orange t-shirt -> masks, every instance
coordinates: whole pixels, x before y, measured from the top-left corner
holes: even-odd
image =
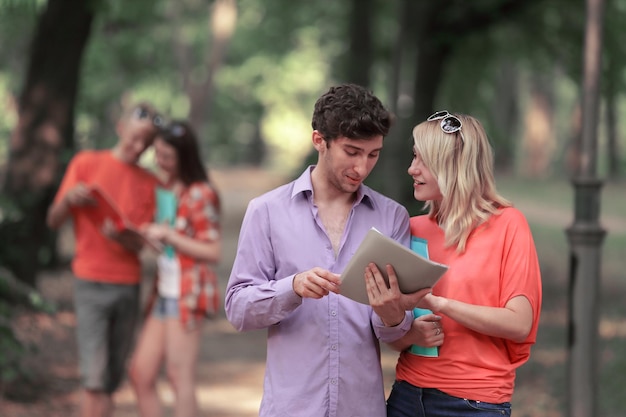
[[[540,270],[534,242],[528,225],[522,213],[514,208],[506,208],[472,233],[463,254],[456,253],[455,248],[444,248],[444,231],[426,215],[411,218],[411,234],[427,240],[430,260],[449,265],[449,269],[433,288],[433,294],[477,305],[503,307],[513,297],[523,295],[529,300],[533,310],[533,324],[529,335],[523,343],[483,335],[469,329],[442,315],[442,323],[445,333],[445,340],[439,351],[439,356],[434,358],[414,355],[406,351],[401,353],[396,369],[396,378],[423,388],[436,388],[452,396],[494,403],[510,402],[513,394],[516,369],[528,360],[531,347],[535,342],[540,313],[542,292]]]
[[[123,215],[136,226],[153,220],[155,209],[155,187],[158,182],[157,178],[142,167],[125,163],[114,157],[110,150],[103,151],[81,151],[71,160],[55,198],[55,203],[59,201],[67,191],[78,183],[97,184],[118,206]],[[116,284],[138,284],[141,276],[141,265],[138,255],[104,236],[98,226],[91,222],[79,207],[73,207],[71,211],[75,238],[75,253],[72,263],[72,271],[77,277],[87,280]]]

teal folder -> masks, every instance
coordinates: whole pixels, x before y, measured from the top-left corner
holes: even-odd
[[[413,236],[411,236],[411,249],[423,257],[429,260],[428,247],[427,242],[425,239]],[[409,349],[410,353],[423,356],[434,357],[438,357],[438,347],[424,347],[416,345],[411,345]],[[413,308],[413,317],[416,318],[426,314],[431,314],[432,310],[417,308]]]
[[[175,195],[172,191],[158,187],[156,189],[156,203],[157,207],[156,214],[156,222],[159,224],[166,224],[173,226],[176,218],[177,206],[177,199]],[[163,252],[170,258],[174,258],[175,254],[174,248],[169,245],[165,245]]]

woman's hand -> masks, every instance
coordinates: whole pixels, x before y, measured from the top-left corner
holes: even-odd
[[[421,315],[413,320],[411,327],[407,333],[399,339],[393,342],[389,343],[389,346],[396,351],[401,352],[407,349],[412,345],[427,347],[434,347],[441,346],[444,341],[444,330],[441,324],[441,316],[432,313]]]
[[[448,300],[444,297],[434,295],[431,293],[429,293],[420,300],[417,307],[430,310],[434,312],[440,312],[444,307],[447,301]]]
[[[433,314],[425,314],[414,319],[409,335],[412,344],[425,347],[429,347],[442,346],[444,339],[444,332],[441,323],[441,316]]]
[[[142,231],[147,238],[158,241],[164,244],[169,243],[170,239],[173,229],[166,224],[151,223],[142,227]]]

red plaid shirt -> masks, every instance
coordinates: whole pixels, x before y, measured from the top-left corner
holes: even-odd
[[[194,328],[202,318],[215,314],[219,306],[219,295],[217,277],[212,264],[201,262],[189,256],[178,253],[181,271],[181,289],[179,303],[180,317],[184,325],[188,328]],[[204,241],[215,241],[221,238],[219,197],[216,191],[208,184],[204,182],[197,182],[192,184],[181,193],[174,227],[179,233]]]

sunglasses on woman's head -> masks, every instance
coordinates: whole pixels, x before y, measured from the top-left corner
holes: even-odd
[[[462,124],[461,120],[457,117],[451,114],[448,111],[444,110],[442,111],[438,111],[433,114],[427,118],[427,121],[433,121],[440,120],[440,127],[443,132],[449,134],[459,132],[461,137],[464,143],[464,138],[462,132],[461,133]]]
[[[154,126],[160,128],[164,126],[164,120],[162,116],[158,113],[154,113],[149,109],[143,106],[137,106],[133,111],[133,117],[139,120],[147,119],[151,119]]]
[[[177,138],[181,138],[182,137],[186,134],[187,130],[184,124],[174,122],[166,126],[165,126],[164,130],[170,135],[173,137]]]

